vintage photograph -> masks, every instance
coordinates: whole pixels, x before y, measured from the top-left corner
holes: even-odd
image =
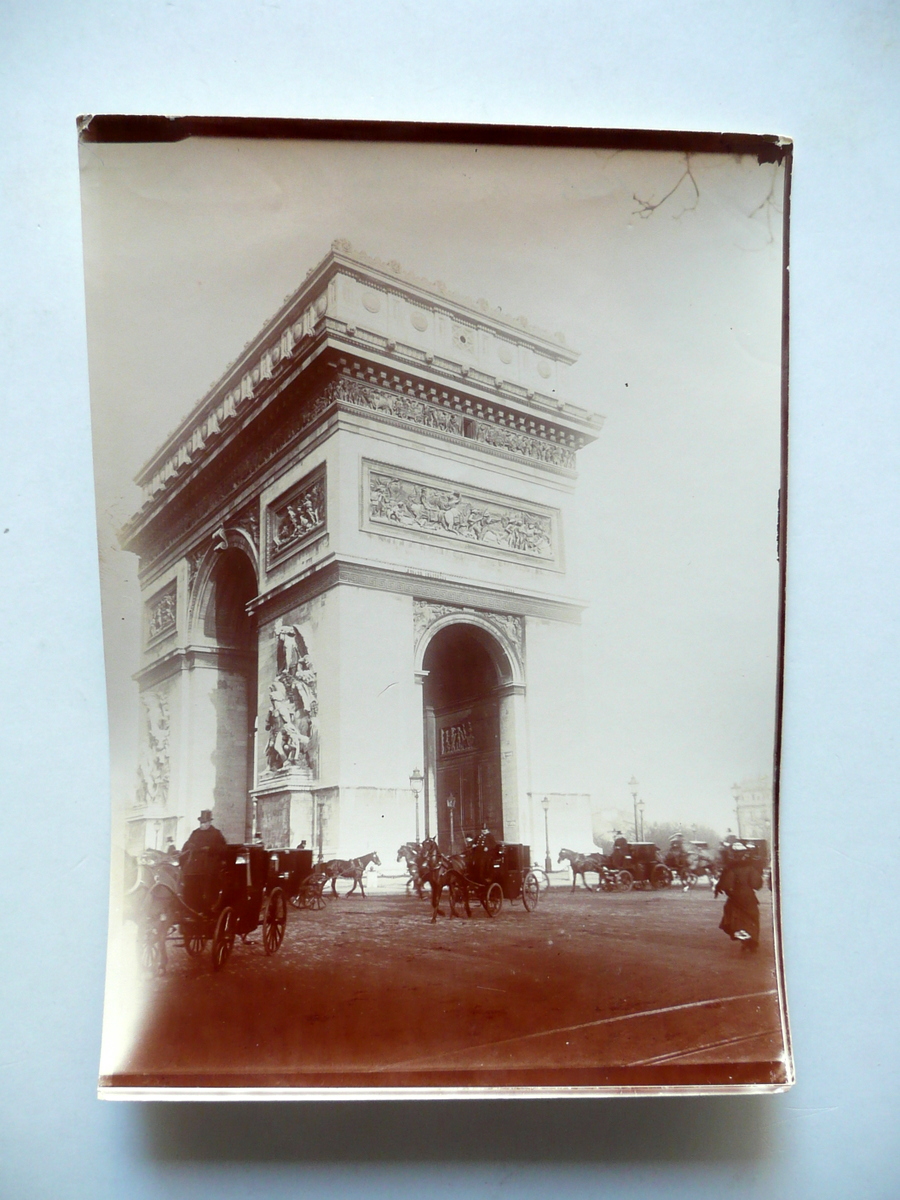
[[[793,1082],[778,915],[777,813],[786,492],[786,222],[790,146],[776,138],[535,136],[357,135],[187,128],[86,118],[80,136],[86,295],[112,786],[109,944],[100,1083],[102,1097],[501,1095],[782,1090]]]

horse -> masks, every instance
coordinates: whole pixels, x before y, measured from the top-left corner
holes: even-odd
[[[327,878],[331,880],[332,894],[337,898],[336,882],[338,878],[345,879],[353,879],[353,886],[347,894],[351,896],[358,886],[361,893],[364,898],[363,875],[366,868],[371,862],[380,867],[381,861],[376,852],[370,852],[363,856],[349,860],[341,860],[337,859],[318,864],[316,869],[325,873]]]
[[[417,869],[417,860],[421,846],[421,842],[406,842],[397,851],[397,862],[405,862],[409,876],[407,883],[407,890],[413,890],[419,899],[424,898],[424,890],[423,881]]]
[[[455,909],[459,900],[463,901],[467,917],[471,916],[465,872],[465,860],[460,856],[446,857],[440,850],[436,841],[432,838],[426,838],[420,848],[416,861],[416,870],[421,880],[430,884],[432,895],[432,914],[431,923],[435,923],[439,910],[440,898],[445,886],[448,890],[450,913],[451,918],[458,916]]]
[[[596,853],[586,855],[564,848],[559,851],[558,864],[568,860],[573,873],[572,891],[576,891],[577,877],[581,876],[585,888],[592,891],[585,878],[587,872],[596,873],[598,877],[598,887],[604,876],[608,866],[606,856]]]

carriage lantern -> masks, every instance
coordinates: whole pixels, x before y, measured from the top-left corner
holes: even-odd
[[[409,777],[410,787],[414,794],[415,816],[415,837],[417,846],[420,842],[419,801],[419,793],[421,789],[424,777],[421,771],[416,767]]]

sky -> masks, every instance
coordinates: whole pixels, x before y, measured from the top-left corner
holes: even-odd
[[[116,531],[141,502],[132,476],[340,237],[373,255],[556,332],[581,356],[569,372],[568,399],[605,415],[599,440],[578,454],[578,506],[565,536],[573,592],[589,602],[583,621],[586,702],[591,736],[585,751],[595,808],[631,810],[630,777],[637,777],[647,824],[667,820],[710,825],[721,832],[734,825],[732,783],[771,772],[775,722],[778,586],[776,530],[779,471],[782,270],[780,169],[746,157],[691,155],[660,153],[347,143],[192,139],[167,145],[87,144],[81,150],[86,287],[95,467],[115,797],[130,799],[134,787],[139,627],[137,560],[118,549]]]

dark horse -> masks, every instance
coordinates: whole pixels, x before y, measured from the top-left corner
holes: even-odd
[[[371,863],[380,866],[381,862],[376,852],[371,852],[363,856],[349,860],[331,860],[317,865],[317,870],[322,871],[331,882],[333,895],[337,898],[336,882],[338,878],[345,879],[353,879],[353,886],[347,894],[351,896],[358,886],[361,893],[365,899],[365,893],[363,883],[363,875],[367,866]]]
[[[573,874],[572,892],[576,891],[577,877],[581,876],[585,888],[592,890],[586,880],[586,873],[596,873],[598,877],[598,886],[604,877],[608,866],[607,857],[599,853],[594,853],[586,855],[565,848],[560,850],[557,862],[569,861]]]
[[[407,891],[413,890],[419,899],[424,899],[424,883],[418,870],[417,865],[418,856],[421,849],[421,842],[406,842],[397,851],[397,862],[405,862],[409,876],[407,883]]]
[[[457,916],[455,909],[457,904],[462,900],[468,917],[471,916],[465,872],[465,861],[462,856],[454,856],[449,858],[441,853],[437,843],[433,838],[426,838],[420,848],[416,862],[416,870],[421,880],[430,884],[432,895],[432,915],[431,922],[435,923],[439,910],[440,899],[444,888],[448,889],[450,913],[451,918]]]

